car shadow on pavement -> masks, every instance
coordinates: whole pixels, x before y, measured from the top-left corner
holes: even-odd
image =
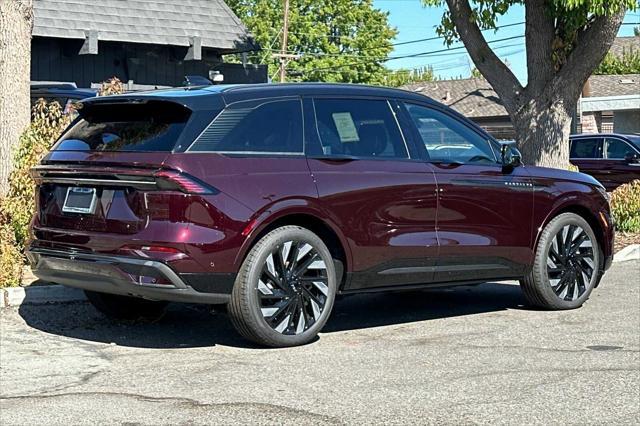
[[[248,348],[257,347],[239,336],[224,313],[212,312],[210,307],[203,305],[171,304],[165,316],[156,322],[120,322],[108,319],[98,312],[88,303],[77,302],[39,305],[24,304],[19,307],[19,314],[29,326],[41,331],[70,338],[137,348],[179,349],[220,345]],[[432,290],[365,294],[340,297],[335,303],[332,315],[321,334],[339,331],[362,329],[483,313],[525,308],[525,300],[517,285],[502,283],[490,283],[481,285]]]
[[[534,309],[527,306],[526,301],[518,285],[507,283],[488,283],[474,286],[463,286],[416,291],[407,291],[388,293],[373,293],[365,295],[348,296],[334,305],[334,311],[323,332],[329,332],[368,328],[430,320],[514,309]]]

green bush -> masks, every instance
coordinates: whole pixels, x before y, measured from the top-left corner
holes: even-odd
[[[25,260],[23,252],[28,238],[28,226],[33,215],[35,207],[34,182],[30,175],[30,169],[38,163],[71,120],[70,115],[64,114],[60,105],[56,102],[48,103],[41,99],[33,107],[31,124],[22,135],[14,159],[14,169],[9,178],[9,190],[6,196],[0,200],[0,229],[2,236],[0,243],[0,285],[19,285]]]
[[[634,180],[633,182],[620,186],[612,193],[611,204],[612,213],[614,218],[616,229],[621,232],[627,232],[636,233],[640,232],[640,180]]]

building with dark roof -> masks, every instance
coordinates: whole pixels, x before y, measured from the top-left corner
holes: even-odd
[[[583,94],[578,105],[577,117],[575,129],[578,133],[614,132],[619,133],[640,133],[640,74],[626,74],[624,75],[595,75],[590,77],[583,90]]]
[[[185,75],[209,76],[209,71],[216,70],[224,74],[228,82],[266,81],[266,69],[249,68],[236,64],[225,64],[221,55],[258,50],[257,46],[244,26],[223,0],[34,0],[34,21],[32,45],[31,81],[57,81],[74,82],[80,87],[87,87],[115,76],[124,82],[131,82],[144,86],[176,86],[181,84]]]
[[[403,89],[423,94],[452,108],[476,122],[495,137],[499,139],[515,139],[514,130],[507,112],[497,94],[489,83],[483,78],[468,78],[470,79],[447,80],[415,83],[403,87]]]

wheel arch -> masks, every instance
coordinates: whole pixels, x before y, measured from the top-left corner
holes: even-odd
[[[537,248],[543,229],[556,217],[564,213],[573,213],[583,218],[590,226],[595,233],[600,250],[603,251],[603,257],[608,254],[604,252],[606,245],[606,233],[602,224],[595,213],[588,207],[584,205],[576,203],[569,204],[560,206],[547,215],[544,221],[536,230],[536,235],[533,248],[534,252]]]
[[[332,256],[340,262],[336,264],[336,271],[338,275],[338,288],[340,288],[344,282],[351,263],[351,253],[344,237],[337,227],[327,219],[321,217],[320,211],[306,210],[286,210],[271,214],[261,220],[257,217],[248,235],[235,260],[235,268],[239,269],[242,263],[253,246],[265,235],[271,231],[279,227],[289,225],[296,225],[308,229],[320,237],[327,246]]]

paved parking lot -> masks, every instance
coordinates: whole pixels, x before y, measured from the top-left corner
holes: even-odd
[[[174,305],[164,319],[155,324],[120,324],[104,319],[84,302],[2,309],[0,357],[1,376],[0,425],[59,424],[223,424],[255,422],[265,424],[381,423],[402,424],[428,423],[465,424],[473,423],[546,424],[640,424],[640,261],[616,264],[584,307],[576,311],[548,312],[527,309],[517,285],[500,283],[436,291],[354,296],[340,300],[328,325],[317,341],[304,347],[289,349],[264,349],[252,347],[236,336],[226,316],[192,305]]]

